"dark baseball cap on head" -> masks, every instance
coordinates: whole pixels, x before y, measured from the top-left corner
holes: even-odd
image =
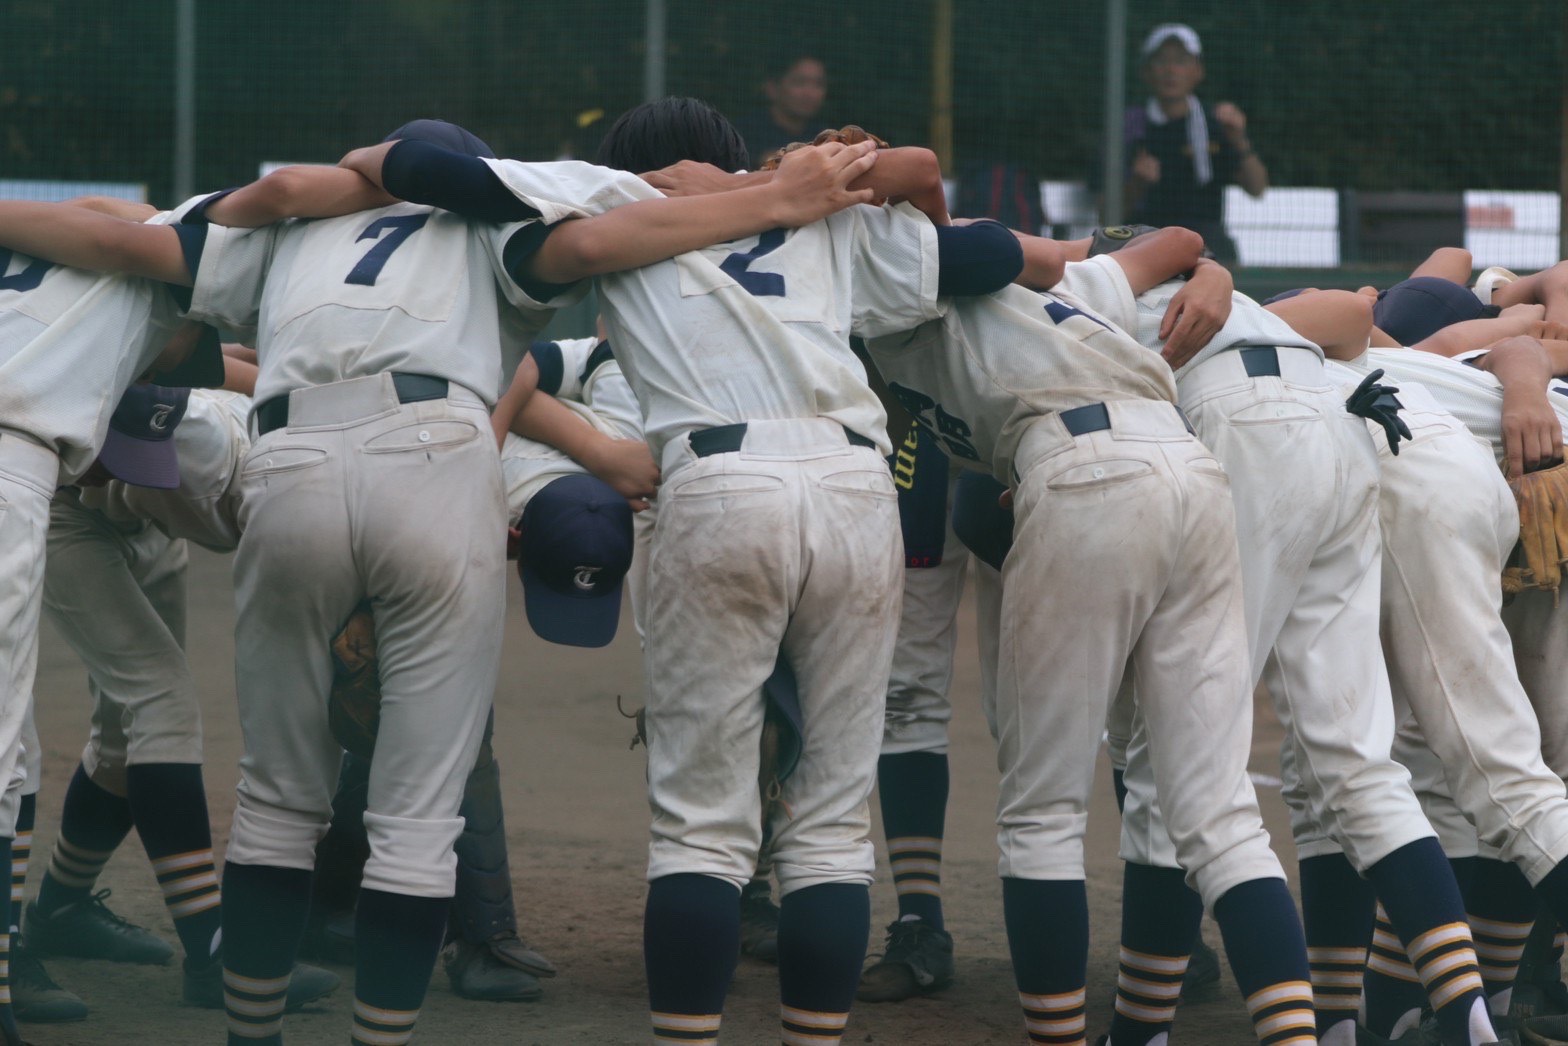
[[[1404,346],[1412,346],[1453,323],[1497,315],[1497,311],[1482,304],[1471,290],[1447,279],[1423,276],[1406,279],[1380,292],[1373,308],[1374,324]]]
[[[556,478],[532,497],[522,515],[518,570],[523,585],[527,618],[537,635],[550,642],[583,647],[605,647],[615,636],[619,618],[623,579],[631,564],[634,544],[631,507],[624,498],[599,479],[580,473]]]
[[[97,460],[114,477],[132,485],[161,489],[176,489],[181,481],[173,434],[186,410],[190,393],[189,388],[173,388],[139,383],[130,387],[122,396],[111,417],[106,438]]]
[[[440,146],[451,151],[480,158],[495,158],[496,154],[483,140],[461,126],[437,119],[417,119],[404,124],[387,135],[382,142],[397,140],[417,140]]]

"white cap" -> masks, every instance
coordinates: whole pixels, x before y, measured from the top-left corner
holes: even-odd
[[[1187,52],[1194,56],[1201,56],[1201,43],[1198,35],[1190,26],[1180,23],[1165,23],[1154,28],[1145,39],[1141,52],[1142,58],[1146,60],[1168,40],[1176,38]]]

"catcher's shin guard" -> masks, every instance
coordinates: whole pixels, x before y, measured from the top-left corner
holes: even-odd
[[[516,922],[499,780],[499,766],[493,757],[486,732],[486,742],[481,748],[478,761],[468,778],[460,812],[466,824],[455,845],[457,860],[456,895],[453,902],[451,935],[476,944],[485,943],[499,934],[516,934]]]

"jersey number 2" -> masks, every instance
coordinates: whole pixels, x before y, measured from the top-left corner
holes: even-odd
[[[367,239],[377,241],[353,268],[345,279],[344,283],[368,286],[373,286],[379,274],[392,254],[415,232],[427,223],[431,214],[427,213],[387,216],[374,221],[356,238],[356,242]]]
[[[784,229],[772,229],[760,235],[754,248],[747,252],[738,252],[728,255],[720,265],[722,270],[753,296],[786,296],[785,278],[782,274],[750,271],[749,266],[758,259],[782,246],[787,235]]]

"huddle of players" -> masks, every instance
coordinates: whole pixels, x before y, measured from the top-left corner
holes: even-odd
[[[542,362],[514,365],[530,329],[598,274],[625,426],[605,421],[600,437],[642,436],[663,478],[636,600],[646,645],[651,841],[645,952],[655,1041],[715,1042],[739,940],[739,893],[752,879],[764,835],[756,783],[763,686],[782,657],[795,676],[802,748],[767,836],[781,891],[777,947],[784,1042],[837,1043],[862,974],[873,866],[866,802],[879,770],[904,922],[936,922],[944,777],[941,727],[882,714],[904,577],[885,415],[847,341],[860,336],[889,390],[949,456],[990,473],[1011,492],[1011,545],[1001,566],[991,717],[999,744],[1001,877],[1016,979],[1032,1042],[1082,1043],[1087,924],[1081,839],[1096,743],[1113,708],[1127,792],[1122,849],[1128,865],[1114,1044],[1148,1042],[1167,1032],[1203,907],[1214,913],[1261,1042],[1355,1042],[1355,997],[1377,893],[1390,924],[1373,954],[1424,987],[1443,1042],[1496,1042],[1456,877],[1391,749],[1394,706],[1377,638],[1380,591],[1386,636],[1395,515],[1378,489],[1408,459],[1384,454],[1398,433],[1379,388],[1329,371],[1324,348],[1359,357],[1371,332],[1371,299],[1307,294],[1268,311],[1237,294],[1192,233],[1164,229],[1088,259],[1090,246],[1012,235],[994,224],[948,225],[929,153],[831,145],[790,155],[776,175],[744,175],[745,149],[723,118],[703,104],[673,98],[626,113],[607,136],[602,166],[504,162],[451,126],[407,129],[328,172],[298,172],[181,207],[175,224],[142,225],[42,204],[0,207],[0,243],[34,257],[144,276],[102,280],[25,258],[0,306],[38,322],[30,295],[57,273],[150,298],[192,284],[188,315],[254,336],[261,366],[236,496],[239,693],[247,749],[223,887],[221,958],[231,1043],[279,1042],[316,842],[326,828],[340,755],[325,726],[329,638],[362,598],[374,606],[383,691],[382,726],[366,784],[367,861],[358,906],[354,1042],[408,1042],[446,925],[464,782],[475,767],[496,676],[505,478],[486,420],[509,369],[519,432],[578,447],[594,419],[528,393]],[[1445,769],[1454,804],[1562,915],[1563,783],[1543,765],[1475,742],[1468,692],[1401,677],[1401,697]],[[545,469],[521,520],[528,590],[582,642],[604,618],[599,582],[626,567],[624,501],[597,488],[564,494]],[[1289,728],[1285,762],[1307,912],[1305,937],[1246,778],[1251,690],[1263,677]],[[84,473],[102,432],[69,443],[0,401],[0,477],[37,495]],[[133,316],[118,355],[56,315],[38,331],[118,362],[91,390],[101,406],[147,366],[157,331]],[[1486,590],[1452,610],[1471,640],[1449,648],[1430,635],[1431,605],[1406,593],[1437,671],[1467,672]],[[573,530],[602,535],[615,569],[535,547]],[[1509,696],[1485,716],[1531,729],[1528,707]],[[614,373],[598,351],[572,371],[585,384]],[[940,986],[930,967],[910,971],[918,988]],[[1346,392],[1385,437],[1346,412]],[[997,515],[992,488],[971,515]]]

